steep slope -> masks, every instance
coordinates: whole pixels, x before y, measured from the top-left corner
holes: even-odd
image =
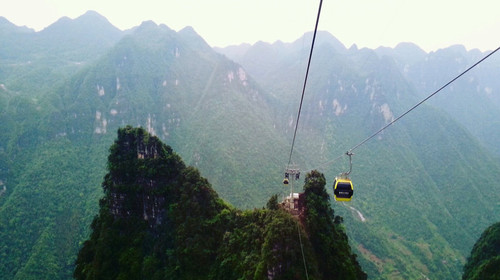
[[[198,167],[218,188],[223,197],[239,206],[250,207],[274,191],[266,182],[279,180],[278,174],[262,173],[263,168],[274,169],[284,155],[283,141],[275,132],[266,95],[253,81],[240,66],[213,52],[204,41],[189,28],[177,33],[165,26],[158,26],[152,22],[144,22],[132,35],[127,36],[94,66],[83,71],[71,79],[60,91],[61,99],[57,101],[65,105],[64,129],[57,133],[65,133],[72,139],[94,135],[105,135],[122,124],[129,123],[146,127],[150,132],[169,141],[189,163]],[[225,174],[241,174],[229,176]]]
[[[462,279],[465,280],[481,279],[486,280],[491,279],[491,280],[500,278],[500,223],[496,223],[487,228],[482,234],[475,244],[464,267],[464,273]]]
[[[30,75],[20,76],[15,80],[8,76],[0,88],[0,125],[6,132],[1,134],[0,189],[0,255],[6,256],[0,264],[0,274],[7,279],[34,279],[44,275],[53,279],[67,279],[71,273],[78,245],[88,234],[87,226],[97,210],[95,205],[100,195],[99,182],[104,174],[105,153],[114,136],[110,132],[127,123],[141,125],[154,134],[168,140],[192,165],[196,165],[217,187],[225,199],[241,207],[248,208],[264,204],[267,197],[279,189],[284,142],[276,133],[265,95],[240,66],[213,52],[203,40],[190,28],[177,32],[150,22],[145,22],[98,58],[61,76],[51,73],[39,84],[48,89],[39,92],[37,82],[32,80]],[[54,72],[65,71],[65,64],[55,60]],[[38,53],[44,59],[50,60],[56,53]],[[50,79],[62,78],[59,84],[51,84]],[[48,260],[43,266],[38,262],[39,258]],[[11,67],[8,63],[1,66]]]
[[[264,279],[307,279],[309,274],[312,279],[366,279],[347,243],[347,237],[334,221],[333,211],[329,206],[324,177],[318,173],[311,173],[306,177],[304,228],[291,215],[280,208],[241,212],[224,203],[195,168],[186,167],[178,155],[156,137],[150,135],[142,128],[128,127],[118,130],[118,137],[110,149],[108,160],[108,172],[103,181],[104,197],[100,202],[99,214],[92,223],[92,234],[80,251],[74,276],[78,279],[123,279],[239,279],[243,278]],[[303,236],[303,248],[297,237],[297,233]],[[308,263],[303,265],[302,248]]]
[[[495,77],[499,70],[500,56],[494,55],[469,73],[464,78],[457,81],[427,103],[445,111],[462,124],[494,154],[500,157],[500,149],[497,144],[500,134],[497,128],[500,121],[500,100],[499,96],[500,86],[499,81]],[[413,50],[403,46],[399,46],[393,50],[384,52],[394,57],[401,71],[416,90],[415,93],[421,98],[433,92],[477,61],[485,56],[488,52],[481,53],[478,49],[468,51],[462,46],[453,46],[423,55],[421,51]]]
[[[82,69],[84,65],[107,51],[120,35],[120,31],[113,36],[108,31],[111,24],[102,21],[90,26],[86,20],[93,21],[97,19],[91,14],[86,14],[60,28],[57,40],[49,31],[37,32],[13,25],[2,19],[0,31],[2,42],[0,46],[0,126],[2,130],[0,138],[0,222],[0,253],[2,260],[0,264],[0,273],[4,279],[37,279],[41,278],[66,279],[70,277],[79,241],[83,239],[88,230],[80,221],[90,221],[96,210],[88,201],[96,201],[100,195],[94,189],[103,173],[104,162],[97,159],[102,150],[68,140],[65,134],[59,133],[63,107],[54,93],[59,85],[68,77]],[[96,45],[89,36],[106,39]],[[86,28],[86,35],[77,33]]]
[[[349,235],[355,242],[363,265],[372,278],[419,279],[424,275],[431,278],[454,279],[458,278],[466,255],[479,234],[478,229],[498,219],[499,179],[499,164],[463,125],[446,112],[429,104],[425,104],[402,120],[355,151],[352,177],[355,182],[355,199],[348,205],[339,209],[348,221]],[[409,82],[396,59],[367,49],[351,49],[346,52],[324,44],[315,49],[295,148],[306,159],[301,163],[306,169],[310,166],[324,171],[329,179],[348,168],[347,161],[333,160],[421,100],[421,96]],[[299,61],[302,54],[297,51],[275,65],[279,72],[261,83],[269,85],[269,91],[288,104],[299,101],[301,84],[294,81],[299,70],[299,63],[286,63],[290,61]],[[286,133],[291,133],[294,115],[283,118],[283,114],[276,114],[281,117],[280,128]],[[404,56],[404,52],[418,52],[412,58],[416,60],[424,55],[416,48],[401,46],[398,56]],[[288,105],[289,113],[295,110],[296,106]]]

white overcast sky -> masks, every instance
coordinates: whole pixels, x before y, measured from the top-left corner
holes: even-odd
[[[243,43],[254,43],[260,40],[271,43],[280,40],[286,42],[294,41],[306,32],[313,30],[319,4],[319,0],[144,0],[137,1],[128,0],[0,0],[0,15],[17,25],[30,27],[38,31],[46,27],[64,16],[75,18],[90,10],[96,11],[107,18],[115,26],[123,30],[139,25],[142,21],[153,20],[158,24],[162,23],[177,31],[187,26],[191,26],[212,46],[224,46]],[[355,43],[358,47],[375,48],[381,46],[394,47],[400,42],[413,42],[428,52],[456,44],[462,44],[468,49],[478,48],[483,51],[495,49],[500,46],[500,0],[324,0],[318,29],[328,31],[348,47]]]

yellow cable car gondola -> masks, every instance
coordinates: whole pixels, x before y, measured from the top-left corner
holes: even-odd
[[[348,178],[340,178],[336,177],[334,182],[333,185],[334,197],[336,201],[349,201],[352,199],[353,193],[353,186],[351,180]]]
[[[349,201],[352,199],[353,193],[353,186],[352,182],[349,178],[348,176],[351,172],[352,170],[352,161],[351,157],[353,154],[349,151],[345,154],[349,156],[350,169],[349,172],[345,172],[341,174],[340,175],[340,176],[335,178],[333,185],[334,199],[337,201]]]
[[[289,183],[289,174],[287,171],[285,174],[285,179],[284,177],[283,183],[284,185],[288,185]]]

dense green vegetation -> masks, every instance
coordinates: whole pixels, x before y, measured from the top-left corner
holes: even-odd
[[[475,244],[467,261],[464,267],[464,273],[462,279],[465,280],[487,280],[500,279],[500,223],[497,223],[487,228]]]
[[[127,32],[119,31],[98,14],[90,12],[74,20],[64,18],[40,33],[16,26],[0,18],[0,191],[0,275],[6,279],[68,279],[72,277],[77,252],[90,234],[89,225],[99,210],[98,203],[103,194],[100,184],[106,172],[107,152],[119,127],[129,124],[140,126],[167,143],[190,165],[196,167],[224,200],[241,209],[262,208],[268,200],[271,210],[289,190],[280,184],[289,151],[307,56],[311,33],[294,43],[258,44],[234,49],[243,59],[222,55],[211,48],[190,27],[176,32],[163,25],[147,22]],[[375,279],[456,279],[460,277],[465,260],[482,229],[500,219],[500,163],[498,153],[498,126],[500,107],[497,55],[487,61],[390,128],[355,151],[352,176],[355,189],[354,199],[349,203],[335,203],[335,213],[342,216],[352,249],[369,277]],[[317,169],[324,174],[329,195],[333,178],[348,167],[347,159],[333,160],[421,99],[484,54],[456,47],[427,54],[412,44],[374,50],[351,48],[347,49],[330,34],[321,32],[317,38],[293,159],[302,171]],[[278,212],[263,209],[258,211],[236,210],[225,204],[230,214],[257,226],[256,232],[265,233],[264,220],[273,222]],[[243,272],[261,256],[256,253],[243,263],[232,258],[228,270]],[[243,252],[251,250],[237,247],[241,240],[253,241],[253,235],[243,235],[237,230],[227,243]],[[319,276],[329,260],[310,264],[312,273]],[[310,245],[305,254],[316,254],[314,242]]]
[[[167,146],[141,128],[126,127],[118,130],[118,138],[110,149],[108,160],[108,171],[103,182],[104,196],[100,202],[99,215],[94,218],[90,239],[84,243],[79,253],[74,274],[76,279],[270,279],[332,279],[366,279],[366,275],[361,269],[350,249],[346,235],[340,225],[341,217],[335,216],[330,206],[323,175],[314,171],[307,175],[305,188],[305,211],[302,224],[277,204],[276,195],[269,200],[268,208],[242,211],[234,208],[221,200],[205,178],[201,177],[197,169],[185,166],[181,159]]]

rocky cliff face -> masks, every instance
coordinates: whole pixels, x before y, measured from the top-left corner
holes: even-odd
[[[109,211],[116,218],[134,217],[146,221],[151,228],[161,225],[167,199],[169,181],[173,180],[176,175],[169,176],[172,172],[160,169],[171,165],[175,166],[184,166],[169,147],[160,142],[158,138],[147,134],[144,130],[127,127],[119,132],[121,136],[111,148],[110,162],[108,164],[111,172],[106,177],[104,187],[108,193]],[[112,160],[121,159],[125,164]]]

